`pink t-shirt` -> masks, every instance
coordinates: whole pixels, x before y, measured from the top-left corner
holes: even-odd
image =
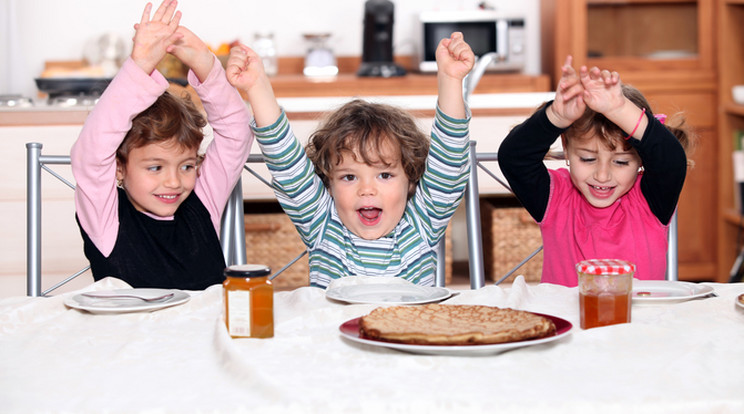
[[[632,189],[607,208],[596,208],[589,204],[579,191],[574,187],[567,169],[549,170],[551,181],[550,197],[545,215],[540,225],[544,244],[542,282],[559,284],[572,287],[577,285],[576,263],[586,259],[601,259],[608,258],[628,260],[636,264],[635,278],[647,280],[662,280],[665,276],[668,227],[660,222],[650,209],[640,187],[640,174]]]

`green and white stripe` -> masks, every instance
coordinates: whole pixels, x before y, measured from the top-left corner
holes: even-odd
[[[456,119],[448,117],[437,108],[431,135],[430,149],[425,172],[417,187],[415,194],[407,204],[403,217],[391,234],[376,240],[363,240],[346,229],[339,218],[332,198],[320,179],[295,136],[284,112],[274,124],[264,128],[252,127],[273,179],[273,184],[278,201],[295,225],[309,251],[310,281],[312,286],[326,287],[332,280],[340,277],[356,275],[390,277],[402,277],[416,284],[433,285],[436,271],[436,247],[443,236],[448,223],[462,199],[470,169],[468,158],[469,144],[468,119]]]

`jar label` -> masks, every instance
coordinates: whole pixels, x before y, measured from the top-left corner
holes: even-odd
[[[251,291],[227,291],[227,313],[229,332],[230,336],[249,337],[251,336]]]

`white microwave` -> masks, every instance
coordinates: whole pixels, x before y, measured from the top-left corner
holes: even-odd
[[[441,39],[449,37],[453,32],[462,32],[465,40],[472,48],[476,56],[480,57],[487,53],[496,52],[494,58],[486,69],[490,71],[518,72],[524,70],[526,61],[525,38],[525,19],[521,17],[507,17],[492,10],[473,10],[471,11],[427,11],[420,13],[418,33],[420,37],[418,46],[419,50],[418,54],[419,68],[420,72],[436,72],[437,68],[435,54],[437,46]]]

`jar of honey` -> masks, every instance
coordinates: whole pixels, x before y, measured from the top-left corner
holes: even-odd
[[[270,268],[264,265],[250,264],[233,265],[226,268],[224,274],[226,278],[223,283],[225,308],[225,319],[228,332],[232,338],[244,337],[261,338],[268,338],[273,337],[274,330],[273,311],[273,286],[269,278],[271,272]]]

